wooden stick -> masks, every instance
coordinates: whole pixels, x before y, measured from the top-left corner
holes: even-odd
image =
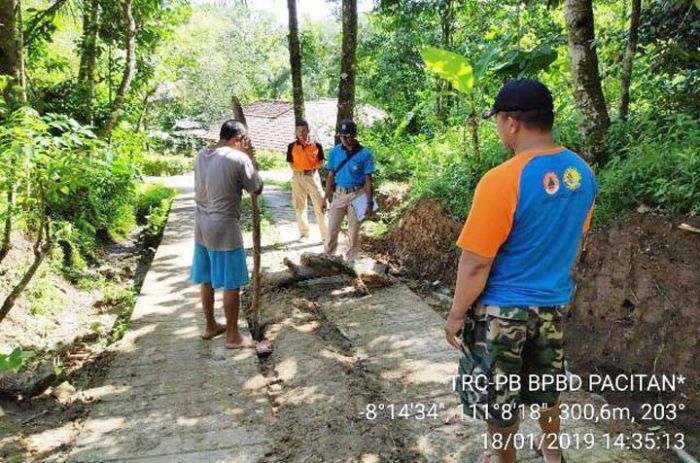
[[[252,313],[252,319],[251,334],[256,341],[260,341],[263,338],[259,324],[260,300],[260,286],[261,242],[260,213],[258,202],[258,195],[251,194],[252,223],[253,227],[253,269],[252,288],[253,294],[251,311]],[[233,94],[231,99],[233,118],[248,127],[244,112],[241,104],[238,98]],[[249,146],[250,155],[256,170],[258,170],[258,166],[255,158],[255,148],[249,140]]]
[[[252,287],[253,291],[252,308],[253,317],[251,331],[255,340],[261,340],[261,334],[259,323],[260,301],[260,289],[261,243],[260,212],[258,204],[258,195],[252,194],[251,201],[253,224],[253,249],[254,253],[253,260],[253,282]]]

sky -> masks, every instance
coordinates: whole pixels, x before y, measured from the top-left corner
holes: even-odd
[[[327,2],[327,0],[297,0],[297,9],[298,19],[301,20],[305,17],[315,20],[321,20],[331,18],[333,9],[337,8]],[[273,14],[277,19],[280,24],[288,25],[287,0],[247,0],[247,4],[251,10],[259,10],[266,11]],[[358,0],[358,10],[360,14],[371,10],[373,2],[372,0]],[[200,0],[204,4],[207,0]]]

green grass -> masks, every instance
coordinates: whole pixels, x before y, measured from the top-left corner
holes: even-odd
[[[151,153],[146,153],[140,161],[139,166],[142,174],[148,176],[164,176],[179,175],[194,170],[194,158],[181,155],[173,155],[175,154],[166,155]]]
[[[241,207],[241,214],[240,225],[242,231],[252,231],[252,219],[251,200],[250,196],[247,195],[243,197]],[[274,220],[272,213],[268,208],[263,197],[262,196],[258,198],[258,203],[260,211],[261,226],[261,230],[268,230],[272,228]]]
[[[287,190],[291,190],[292,186],[291,181],[283,181],[271,179],[269,180],[265,180],[265,184],[267,185],[271,185],[280,187]]]
[[[27,291],[26,295],[30,308],[30,313],[35,316],[48,316],[60,314],[66,307],[66,299],[53,281],[49,277],[48,271],[44,271],[34,279]]]
[[[169,188],[161,183],[149,183],[139,184],[137,188],[136,201],[136,218],[139,224],[145,224],[149,218],[159,220],[162,218],[162,210],[169,207],[170,203],[178,193],[177,190]],[[155,212],[158,217],[151,217]]]
[[[264,150],[256,151],[255,157],[259,170],[262,171],[284,168],[288,167],[288,163],[286,161],[286,157],[284,154],[276,152]]]

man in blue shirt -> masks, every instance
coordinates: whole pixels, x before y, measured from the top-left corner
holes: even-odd
[[[512,158],[487,172],[476,186],[469,216],[457,243],[463,250],[459,265],[454,301],[445,326],[446,341],[463,352],[455,385],[466,415],[486,420],[493,450],[483,454],[479,463],[515,463],[517,445],[512,437],[519,429],[519,411],[525,404],[537,409],[542,435],[524,438],[550,462],[565,462],[559,446],[558,434],[560,430],[559,399],[561,386],[544,382],[544,378],[564,377],[564,321],[573,291],[571,272],[583,237],[590,225],[597,184],[592,170],[576,153],[554,143],[551,130],[554,121],[553,98],[548,89],[538,81],[523,79],[509,82],[499,92],[493,107],[484,117],[496,116],[496,128],[503,145],[514,154]]]
[[[335,146],[330,152],[326,166],[329,171],[327,178],[323,203],[324,212],[328,208],[328,237],[325,243],[325,252],[330,255],[334,255],[337,249],[338,237],[343,219],[347,216],[349,227],[348,233],[349,239],[349,248],[346,255],[346,259],[349,265],[353,265],[359,254],[360,248],[360,222],[352,206],[353,201],[364,194],[368,203],[366,218],[372,214],[373,202],[372,174],[374,170],[374,161],[371,151],[357,142],[357,126],[351,119],[346,119],[341,122],[339,133],[341,143]],[[333,195],[333,202],[328,207],[328,200]]]

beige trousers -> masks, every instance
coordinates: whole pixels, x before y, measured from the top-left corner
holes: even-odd
[[[318,171],[311,175],[306,175],[302,172],[294,171],[292,179],[292,186],[293,206],[295,210],[297,223],[300,235],[305,236],[309,235],[309,225],[307,217],[307,203],[308,197],[312,198],[311,199],[315,214],[316,222],[319,228],[321,236],[324,242],[327,240],[328,233],[325,216],[322,209],[323,203],[323,193]]]
[[[358,191],[346,194],[334,193],[334,197],[328,211],[328,221],[329,235],[325,245],[325,252],[330,255],[336,254],[338,243],[338,237],[343,219],[347,216],[348,220],[348,231],[349,247],[346,256],[346,260],[350,263],[354,263],[359,256],[360,250],[360,223],[352,206],[352,201],[361,195],[365,194],[364,189]]]

